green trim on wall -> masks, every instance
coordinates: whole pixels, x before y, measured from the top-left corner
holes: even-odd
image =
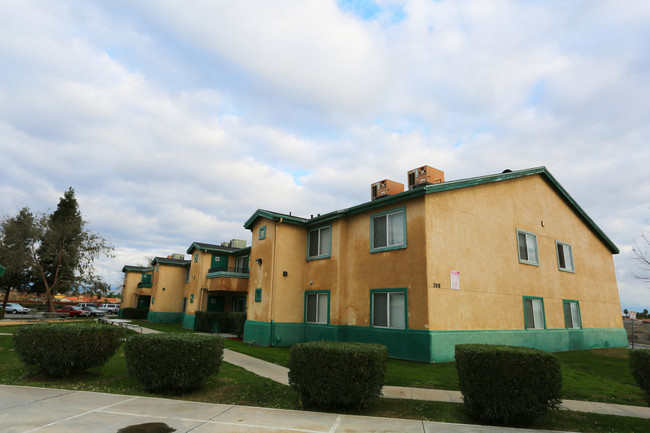
[[[243,278],[248,279],[250,274],[246,273],[242,273],[223,271],[215,271],[217,272],[213,272],[206,274],[206,279],[219,278],[223,277],[226,278]]]
[[[195,315],[183,314],[182,321],[182,326],[184,329],[195,330],[195,319],[196,321]]]
[[[375,343],[387,345],[389,357],[393,358],[424,362],[449,362],[454,360],[455,345],[468,343],[497,344],[531,347],[553,352],[615,347],[627,347],[627,332],[622,328],[587,329],[506,330],[446,331],[409,330],[355,326],[328,325],[295,323],[261,322],[246,320],[244,330],[244,342],[265,346],[289,346],[301,342],[322,340]]]
[[[181,323],[183,316],[183,312],[161,312],[149,311],[147,317],[147,321],[153,323]]]

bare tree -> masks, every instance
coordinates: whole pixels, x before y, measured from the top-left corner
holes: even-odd
[[[643,229],[640,241],[635,241],[633,250],[634,258],[637,262],[638,266],[641,270],[641,274],[632,274],[637,278],[650,282],[650,234]]]

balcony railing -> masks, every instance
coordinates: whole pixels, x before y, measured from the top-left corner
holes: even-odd
[[[137,288],[151,288],[152,286],[152,282],[140,282],[139,284],[138,282]]]
[[[236,267],[228,267],[227,269],[221,268],[210,268],[208,272],[208,273],[219,272],[243,273],[248,274],[249,272],[249,268],[245,266],[238,266],[240,267],[234,266]]]

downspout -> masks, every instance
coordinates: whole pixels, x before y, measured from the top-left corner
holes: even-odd
[[[274,235],[273,249],[272,256],[271,279],[270,296],[270,322],[271,326],[270,333],[270,341],[272,347],[275,341],[274,334],[274,293],[275,279],[276,255],[276,250],[278,239],[277,235],[278,233],[278,226],[284,222],[282,216],[277,224],[275,224]]]

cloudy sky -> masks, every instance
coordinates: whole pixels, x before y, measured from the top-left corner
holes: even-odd
[[[368,201],[370,183],[387,178],[405,183],[407,170],[426,164],[444,170],[448,180],[545,165],[621,250],[615,259],[622,309],[650,309],[650,285],[634,278],[633,244],[650,225],[650,49],[650,1],[441,1],[421,0],[151,1],[4,0],[0,2],[0,214],[12,215],[25,205],[36,211],[53,211],[64,191],[72,185],[90,229],[100,233],[115,246],[115,258],[99,261],[98,269],[115,288],[121,284],[123,264],[145,264],[145,257],[185,251],[193,241],[219,243],[233,238],[252,239],[242,223],[259,207],[308,217]]]

